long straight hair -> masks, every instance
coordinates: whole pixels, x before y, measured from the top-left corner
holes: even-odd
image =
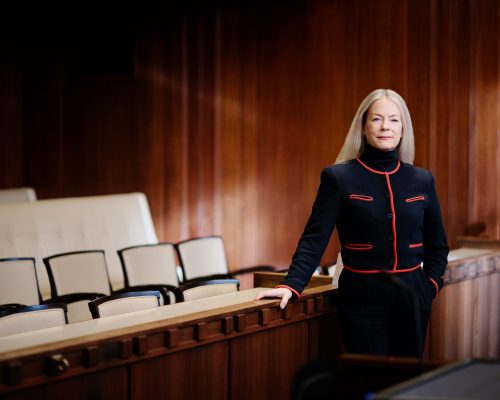
[[[363,132],[367,113],[372,104],[377,100],[385,98],[394,102],[398,107],[401,114],[402,122],[402,136],[399,144],[397,148],[398,154],[398,158],[402,161],[413,165],[414,157],[414,136],[410,114],[404,99],[395,91],[388,89],[376,89],[367,95],[367,96],[361,103],[354,117],[342,148],[335,162],[337,164],[356,158],[363,154],[364,148]]]

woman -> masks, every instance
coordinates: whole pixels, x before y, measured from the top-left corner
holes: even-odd
[[[334,227],[337,226],[344,267],[339,279],[339,314],[345,351],[350,352],[403,356],[421,356],[432,301],[443,285],[442,277],[447,264],[448,247],[433,177],[429,171],[412,166],[414,155],[414,140],[411,119],[406,104],[400,95],[389,89],[379,89],[370,93],[359,106],[342,149],[335,164],[322,170],[321,181],[311,215],[300,239],[287,276],[276,288],[260,293],[257,298],[280,297],[282,309],[292,297],[299,297],[321,259]]]

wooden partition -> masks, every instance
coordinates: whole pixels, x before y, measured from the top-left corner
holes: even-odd
[[[318,356],[335,361],[342,351],[336,310],[336,292],[330,284],[313,287],[326,278],[314,277],[301,298],[281,310],[277,299],[253,300],[261,288],[112,317],[34,332],[0,338],[0,397],[5,400],[22,399],[66,399],[70,393],[73,399],[138,399],[155,397],[160,392],[173,399],[289,399],[291,384],[298,368]],[[445,287],[435,303],[431,320],[429,341],[431,361],[426,360],[426,367],[431,368],[441,364],[438,360],[471,357],[498,357],[499,279],[500,253],[494,252],[483,256],[452,262],[447,271]],[[344,380],[358,387],[352,393],[367,389],[379,389],[419,373],[417,360],[399,360],[362,356],[344,355],[338,365]],[[284,275],[276,274],[260,274],[256,278],[272,287]],[[381,379],[372,379],[375,371]]]
[[[444,286],[433,305],[425,346],[424,354],[427,360],[433,363],[439,363],[470,358],[500,358],[500,251],[493,249],[460,248],[450,254],[450,260],[444,276]],[[275,287],[284,277],[284,273],[258,273],[254,275],[256,285]],[[315,287],[319,285],[331,285],[331,277],[323,276],[313,276],[307,288]]]
[[[429,351],[432,358],[437,359],[458,360],[479,357],[500,357],[500,251],[491,250],[490,254],[460,259],[450,262],[444,277],[445,285],[434,303],[430,321],[429,334]]]
[[[325,286],[307,290],[302,298],[281,311],[278,300],[253,301],[260,288],[203,300],[184,303],[51,329],[14,336],[0,338],[0,397],[5,400],[22,399],[130,399],[135,400],[157,398],[159,393],[170,399],[290,399],[290,388],[296,370],[303,364],[319,355],[331,359],[337,358],[340,351],[340,342],[336,317],[336,296],[332,287]]]

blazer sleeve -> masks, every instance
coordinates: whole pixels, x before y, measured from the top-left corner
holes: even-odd
[[[429,206],[426,210],[424,216],[423,236],[424,246],[424,251],[423,270],[431,280],[435,286],[436,290],[436,295],[443,286],[443,281],[442,277],[445,271],[447,264],[447,258],[449,249],[445,232],[438,198],[436,192],[434,178],[429,171],[430,178],[429,189]]]
[[[330,167],[324,169],[321,174],[321,180],[313,206],[311,214],[299,241],[290,266],[287,276],[278,286],[290,288],[296,297],[299,295],[307,284],[319,263],[328,244],[338,216],[340,201],[340,196],[336,179]]]

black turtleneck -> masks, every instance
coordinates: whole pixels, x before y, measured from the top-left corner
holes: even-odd
[[[364,151],[360,158],[361,161],[370,167],[376,170],[385,172],[393,170],[397,165],[398,159],[397,148],[389,151],[380,150],[376,148],[365,142],[364,147]]]

